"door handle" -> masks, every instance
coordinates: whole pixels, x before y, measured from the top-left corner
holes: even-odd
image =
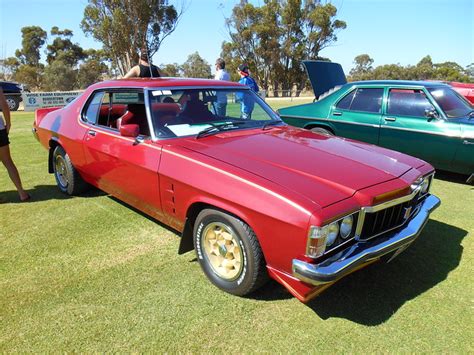
[[[92,130],[89,130],[88,133],[88,135],[92,136],[96,136],[96,131]]]
[[[384,120],[387,121],[393,122],[397,120],[396,119],[395,117],[384,117]]]
[[[465,145],[474,145],[474,142],[468,141],[469,140],[464,140],[463,143]]]
[[[333,114],[335,116],[342,116],[342,112],[336,111],[334,111]]]

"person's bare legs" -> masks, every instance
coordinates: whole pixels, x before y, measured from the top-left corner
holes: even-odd
[[[0,147],[0,159],[6,168],[8,172],[10,178],[14,184],[17,190],[22,201],[28,199],[29,197],[28,193],[23,189],[20,177],[17,169],[11,157],[11,156],[8,144],[7,146]]]

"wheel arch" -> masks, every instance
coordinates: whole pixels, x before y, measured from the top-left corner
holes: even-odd
[[[189,251],[194,250],[193,235],[194,224],[198,215],[202,210],[207,209],[214,209],[232,216],[243,221],[249,225],[253,229],[250,223],[246,217],[246,214],[239,210],[229,205],[225,206],[217,201],[199,200],[191,203],[187,209],[184,226],[183,230],[181,234],[181,239],[178,251],[178,254],[183,254]]]
[[[50,173],[54,173],[53,164],[53,155],[54,151],[57,146],[60,146],[64,148],[56,137],[52,137],[49,141],[48,145],[49,145],[48,164],[48,172]]]
[[[333,134],[336,135],[336,133],[335,129],[332,125],[328,123],[312,122],[307,124],[302,128],[309,130],[310,130],[314,128],[321,128],[325,129],[329,131]]]

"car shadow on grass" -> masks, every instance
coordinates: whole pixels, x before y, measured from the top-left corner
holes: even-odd
[[[31,198],[27,203],[32,203],[41,201],[54,200],[61,200],[68,199],[74,197],[65,194],[60,191],[56,185],[36,185],[35,187],[27,190],[27,191]],[[15,190],[11,190],[7,191],[0,191],[0,204],[13,203],[24,203],[19,200],[18,192]],[[95,188],[91,188],[91,189],[81,194],[80,197],[96,197],[105,195],[105,193]]]
[[[417,297],[446,279],[449,273],[459,265],[463,250],[461,243],[462,239],[467,235],[467,231],[438,221],[430,220],[419,238],[405,251],[391,262],[387,264],[382,262],[375,263],[360,271],[354,273],[341,280],[310,302],[308,306],[319,316],[323,319],[334,318],[345,318],[357,323],[369,326],[375,326],[383,323],[390,319],[404,303]]]
[[[469,176],[452,172],[444,171],[437,170],[435,176],[436,179],[439,179],[444,181],[462,184],[465,184],[470,185],[466,182],[468,177]]]

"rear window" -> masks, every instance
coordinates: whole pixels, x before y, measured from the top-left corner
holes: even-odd
[[[374,113],[381,113],[381,107],[384,88],[358,88],[350,93],[346,96],[338,103],[336,107],[340,109],[355,111],[367,112]]]

